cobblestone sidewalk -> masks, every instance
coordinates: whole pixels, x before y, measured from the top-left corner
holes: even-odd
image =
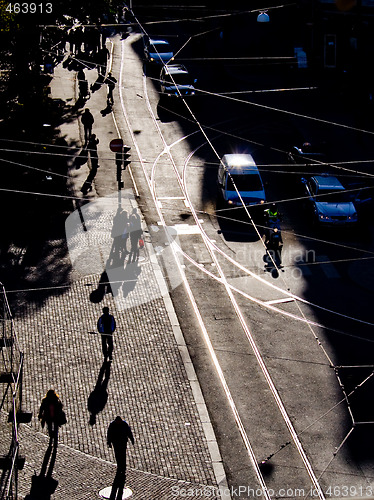
[[[181,496],[192,498],[218,498],[217,481],[226,486],[222,464],[201,392],[168,295],[155,259],[149,236],[138,258],[131,264],[127,256],[113,264],[113,238],[112,229],[118,201],[105,209],[100,204],[103,200],[90,192],[91,203],[81,206],[69,222],[75,219],[72,232],[67,229],[67,241],[56,241],[56,247],[68,248],[73,267],[71,284],[55,290],[41,303],[35,290],[35,300],[23,301],[20,292],[15,319],[19,337],[25,356],[23,406],[35,416],[30,425],[22,424],[20,433],[21,453],[26,456],[25,468],[19,473],[19,491],[22,498],[40,499],[34,488],[33,474],[39,474],[48,443],[46,432],[42,431],[36,417],[41,399],[49,388],[55,388],[64,403],[68,422],[60,431],[57,458],[53,473],[55,491],[45,492],[47,498],[81,500],[98,498],[98,490],[111,485],[115,471],[113,451],[106,447],[106,432],[108,424],[118,414],[126,418],[133,430],[136,446],[128,445],[128,472],[127,483],[133,491],[133,498],[145,500],[168,499]],[[100,335],[95,334],[97,321],[104,305],[109,307],[117,320],[112,364],[103,363]],[[71,73],[60,65],[55,70],[55,77],[51,85],[53,96],[73,99],[74,83]],[[79,144],[79,128],[76,120],[60,127],[65,138]],[[90,110],[101,110],[106,94],[96,92],[90,99]],[[113,175],[113,165],[99,155],[101,175]],[[129,214],[137,206],[132,196],[121,199],[121,205]],[[102,285],[105,268],[112,282],[112,294]],[[99,208],[101,216],[89,219],[87,206]]]

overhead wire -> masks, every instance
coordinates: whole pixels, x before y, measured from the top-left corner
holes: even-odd
[[[190,108],[185,100],[182,96],[180,96],[191,115],[196,122],[204,136],[208,144],[209,144],[213,151],[217,156],[220,161],[218,155],[211,142],[204,132]],[[332,361],[326,350],[320,341],[317,335],[314,331],[309,321],[307,322],[308,326],[314,336],[314,337],[330,364],[330,366],[334,366]],[[253,221],[244,204],[239,192],[232,178],[231,181],[234,188],[243,206],[246,211],[251,223],[255,229],[256,232],[258,232],[257,228]],[[306,320],[305,314],[301,309],[300,305],[297,301],[297,306],[301,314],[304,318]],[[274,268],[278,269],[273,259]],[[230,173],[226,172],[229,177],[230,177]],[[327,469],[331,462],[327,466],[325,470]],[[349,406],[349,402],[347,399],[347,403]],[[316,483],[318,484],[319,477]],[[344,444],[343,440],[342,446]],[[333,454],[333,459],[335,456]],[[266,252],[267,250],[265,246]]]

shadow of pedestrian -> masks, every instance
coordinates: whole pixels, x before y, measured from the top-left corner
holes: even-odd
[[[117,468],[116,474],[111,488],[111,492],[110,499],[108,500],[121,500],[122,498],[126,480],[126,469],[120,468],[122,467],[117,467]]]
[[[107,104],[106,108],[100,111],[101,115],[104,117],[112,112],[112,106],[111,104]]]
[[[49,443],[49,445],[47,449],[44,457],[40,475],[39,477],[43,477],[45,476],[49,479],[52,475],[53,469],[55,464],[57,453],[58,442],[57,437],[51,437]],[[50,460],[50,464],[47,473],[47,469],[48,463]]]
[[[92,426],[96,424],[96,418],[97,414],[101,412],[104,408],[107,402],[108,396],[107,389],[109,381],[111,364],[105,360],[101,366],[98,378],[95,387],[91,393],[88,398],[87,407],[90,414],[90,418],[89,423]]]
[[[93,93],[97,91],[102,87],[104,80],[104,75],[99,75],[96,80],[90,87],[91,92]]]
[[[76,157],[75,155],[74,161],[73,163],[76,169],[78,169],[82,166],[87,163],[88,159],[88,152],[86,147],[84,147]]]
[[[113,294],[110,282],[106,271],[104,271],[101,276],[100,279],[97,289],[92,291],[90,295],[90,301],[94,303],[98,303],[102,301],[105,295],[109,293]]]
[[[30,493],[26,495],[24,500],[50,500],[56,489],[58,485],[58,481],[52,478],[53,477],[37,476],[35,473],[32,477],[32,483]]]
[[[128,261],[124,270],[123,278],[122,290],[123,298],[125,298],[135,289],[136,283],[138,279],[141,272],[141,268],[136,261],[131,261],[133,262]]]
[[[265,263],[265,271],[271,273],[272,277],[276,279],[277,278],[279,277],[279,270],[283,270],[281,271],[284,272],[282,264],[281,251],[281,249],[277,250],[268,250],[266,254],[263,256],[263,260]]]

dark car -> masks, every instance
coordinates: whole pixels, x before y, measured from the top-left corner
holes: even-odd
[[[336,227],[341,226],[351,226],[357,224],[358,220],[357,211],[356,207],[352,199],[351,193],[346,189],[336,177],[329,175],[317,175],[312,177],[308,180],[302,177],[301,181],[304,186],[308,201],[309,207],[312,213],[313,219],[320,227],[325,226],[332,226]]]
[[[168,41],[158,38],[150,38],[144,37],[144,50],[145,58],[148,63],[157,65],[166,64],[173,60],[174,56],[173,51]]]
[[[184,65],[180,64],[163,65],[160,75],[160,90],[162,95],[173,97],[183,97],[195,95],[195,90],[194,83],[196,83],[196,79],[193,79]]]
[[[289,163],[296,164],[311,164],[326,163],[326,155],[321,150],[317,149],[308,142],[304,142],[300,147],[294,145],[288,153],[288,159]]]

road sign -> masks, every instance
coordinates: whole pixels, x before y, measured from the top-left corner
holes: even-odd
[[[113,152],[122,152],[123,148],[123,140],[121,139],[113,139],[110,143],[110,150]]]

